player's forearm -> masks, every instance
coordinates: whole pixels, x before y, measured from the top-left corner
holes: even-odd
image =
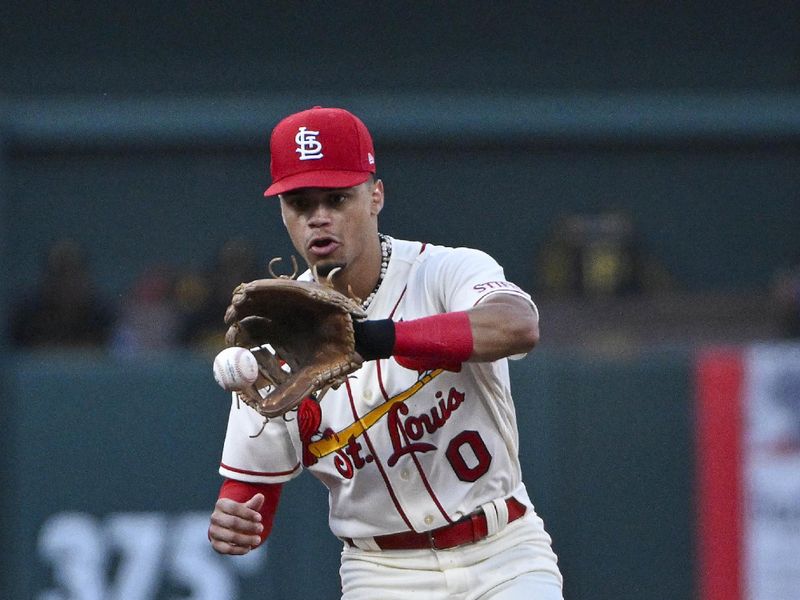
[[[473,351],[469,361],[482,362],[491,361],[517,354],[523,354],[532,350],[539,340],[539,331],[537,315],[529,303],[523,299],[512,295],[497,295],[481,303],[468,311],[473,339]]]
[[[415,365],[432,367],[437,366],[458,370],[458,365],[469,360],[482,362],[495,360],[512,355],[530,351],[538,340],[538,323],[535,312],[525,300],[511,296],[497,296],[468,311],[441,314],[409,321],[394,322],[388,319],[355,323],[356,348],[366,360],[391,357],[415,359]]]

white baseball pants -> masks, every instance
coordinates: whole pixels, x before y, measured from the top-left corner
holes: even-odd
[[[532,510],[524,517],[507,525],[502,531],[479,542],[447,550],[413,550],[369,551],[345,545],[342,553],[340,573],[344,600],[562,600],[562,579],[549,535],[544,531],[542,521]]]

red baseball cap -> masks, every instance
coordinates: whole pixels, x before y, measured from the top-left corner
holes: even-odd
[[[370,134],[363,122],[353,114],[341,108],[325,108],[317,107],[290,115],[279,122],[272,132],[270,143],[270,168],[272,183],[265,192],[265,196],[281,194],[295,189],[308,187],[335,188],[353,187],[364,182],[376,171],[373,144]]]

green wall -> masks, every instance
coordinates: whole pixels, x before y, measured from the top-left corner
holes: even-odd
[[[178,270],[209,265],[222,242],[235,233],[250,236],[257,245],[263,261],[289,250],[276,213],[260,196],[267,183],[268,133],[281,116],[317,104],[347,106],[362,116],[376,137],[378,168],[388,187],[384,227],[391,234],[483,248],[501,260],[516,281],[535,289],[540,280],[532,265],[553,223],[563,214],[623,209],[633,213],[645,252],[671,272],[680,286],[689,290],[750,290],[767,286],[775,270],[797,260],[800,225],[800,78],[797,41],[800,37],[800,4],[790,0],[648,4],[586,1],[551,5],[527,2],[365,3],[347,0],[298,11],[296,1],[243,2],[224,10],[215,4],[140,1],[134,5],[89,1],[74,5],[34,0],[0,5],[0,136],[7,138],[6,164],[11,262],[10,282],[16,296],[36,279],[44,251],[55,236],[74,236],[86,242],[97,280],[110,298],[123,294],[140,270],[157,262],[175,261]]]
[[[553,226],[562,215],[622,209],[633,215],[644,253],[668,270],[681,288],[691,290],[752,290],[766,287],[779,266],[790,264],[797,254],[800,208],[795,191],[800,188],[800,153],[795,146],[747,143],[747,136],[730,146],[701,148],[684,139],[675,147],[646,127],[641,133],[650,145],[636,148],[634,140],[608,141],[597,147],[564,141],[568,146],[552,148],[539,141],[503,141],[500,134],[489,148],[474,138],[460,145],[456,140],[438,138],[437,146],[426,146],[424,136],[405,141],[383,134],[378,121],[379,169],[388,193],[381,226],[388,234],[439,243],[480,247],[503,263],[510,277],[535,293],[541,284],[535,264]],[[206,151],[185,146],[171,149],[149,137],[143,150],[127,144],[117,151],[102,141],[88,155],[75,148],[13,152],[7,167],[7,203],[14,222],[7,239],[11,257],[9,286],[16,297],[36,283],[50,242],[63,236],[76,238],[86,246],[94,279],[108,297],[118,301],[139,273],[155,264],[167,264],[180,271],[210,267],[224,241],[236,235],[251,239],[264,265],[270,257],[293,252],[281,223],[275,199],[261,197],[268,180],[265,125],[261,144],[241,149],[222,143]]]
[[[6,368],[11,391],[4,425],[9,452],[6,457],[7,482],[0,510],[13,516],[4,539],[15,540],[15,552],[4,552],[0,566],[13,598],[33,598],[47,589],[64,589],[58,578],[59,569],[74,569],[68,580],[91,589],[125,589],[125,598],[166,598],[189,593],[189,584],[226,598],[262,596],[283,600],[304,597],[336,598],[338,593],[339,542],[327,531],[325,490],[308,474],[287,485],[267,551],[248,559],[224,559],[211,552],[204,533],[220,481],[216,472],[228,410],[227,395],[216,387],[210,372],[210,357],[190,354],[167,354],[126,361],[95,355],[16,354]],[[653,352],[629,358],[602,358],[543,350],[512,366],[525,478],[535,504],[551,532],[566,581],[566,596],[573,600],[693,598],[692,431],[688,352]],[[135,577],[126,580],[127,567],[135,568]]]
[[[313,10],[304,10],[290,0],[277,0],[267,3],[244,0],[224,9],[215,3],[139,1],[134,5],[87,0],[79,5],[32,0],[4,3],[0,11],[0,46],[10,50],[0,53],[0,85],[7,93],[35,94],[246,93],[269,91],[280,94],[297,90],[501,90],[524,91],[660,89],[723,89],[782,88],[798,85],[797,58],[798,4],[789,0],[673,3],[634,3],[610,0],[551,3],[517,1],[399,2],[365,4],[355,0],[313,4]]]

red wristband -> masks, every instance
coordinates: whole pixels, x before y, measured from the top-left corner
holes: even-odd
[[[461,363],[467,360],[472,354],[474,346],[471,327],[468,314],[463,311],[436,315],[408,321],[395,322],[395,342],[392,355],[437,361],[447,364]]]
[[[246,502],[258,493],[262,493],[265,499],[259,511],[262,517],[263,529],[260,536],[263,543],[271,531],[283,484],[267,484],[244,482],[227,478],[222,484],[218,498],[228,498],[240,502]]]

